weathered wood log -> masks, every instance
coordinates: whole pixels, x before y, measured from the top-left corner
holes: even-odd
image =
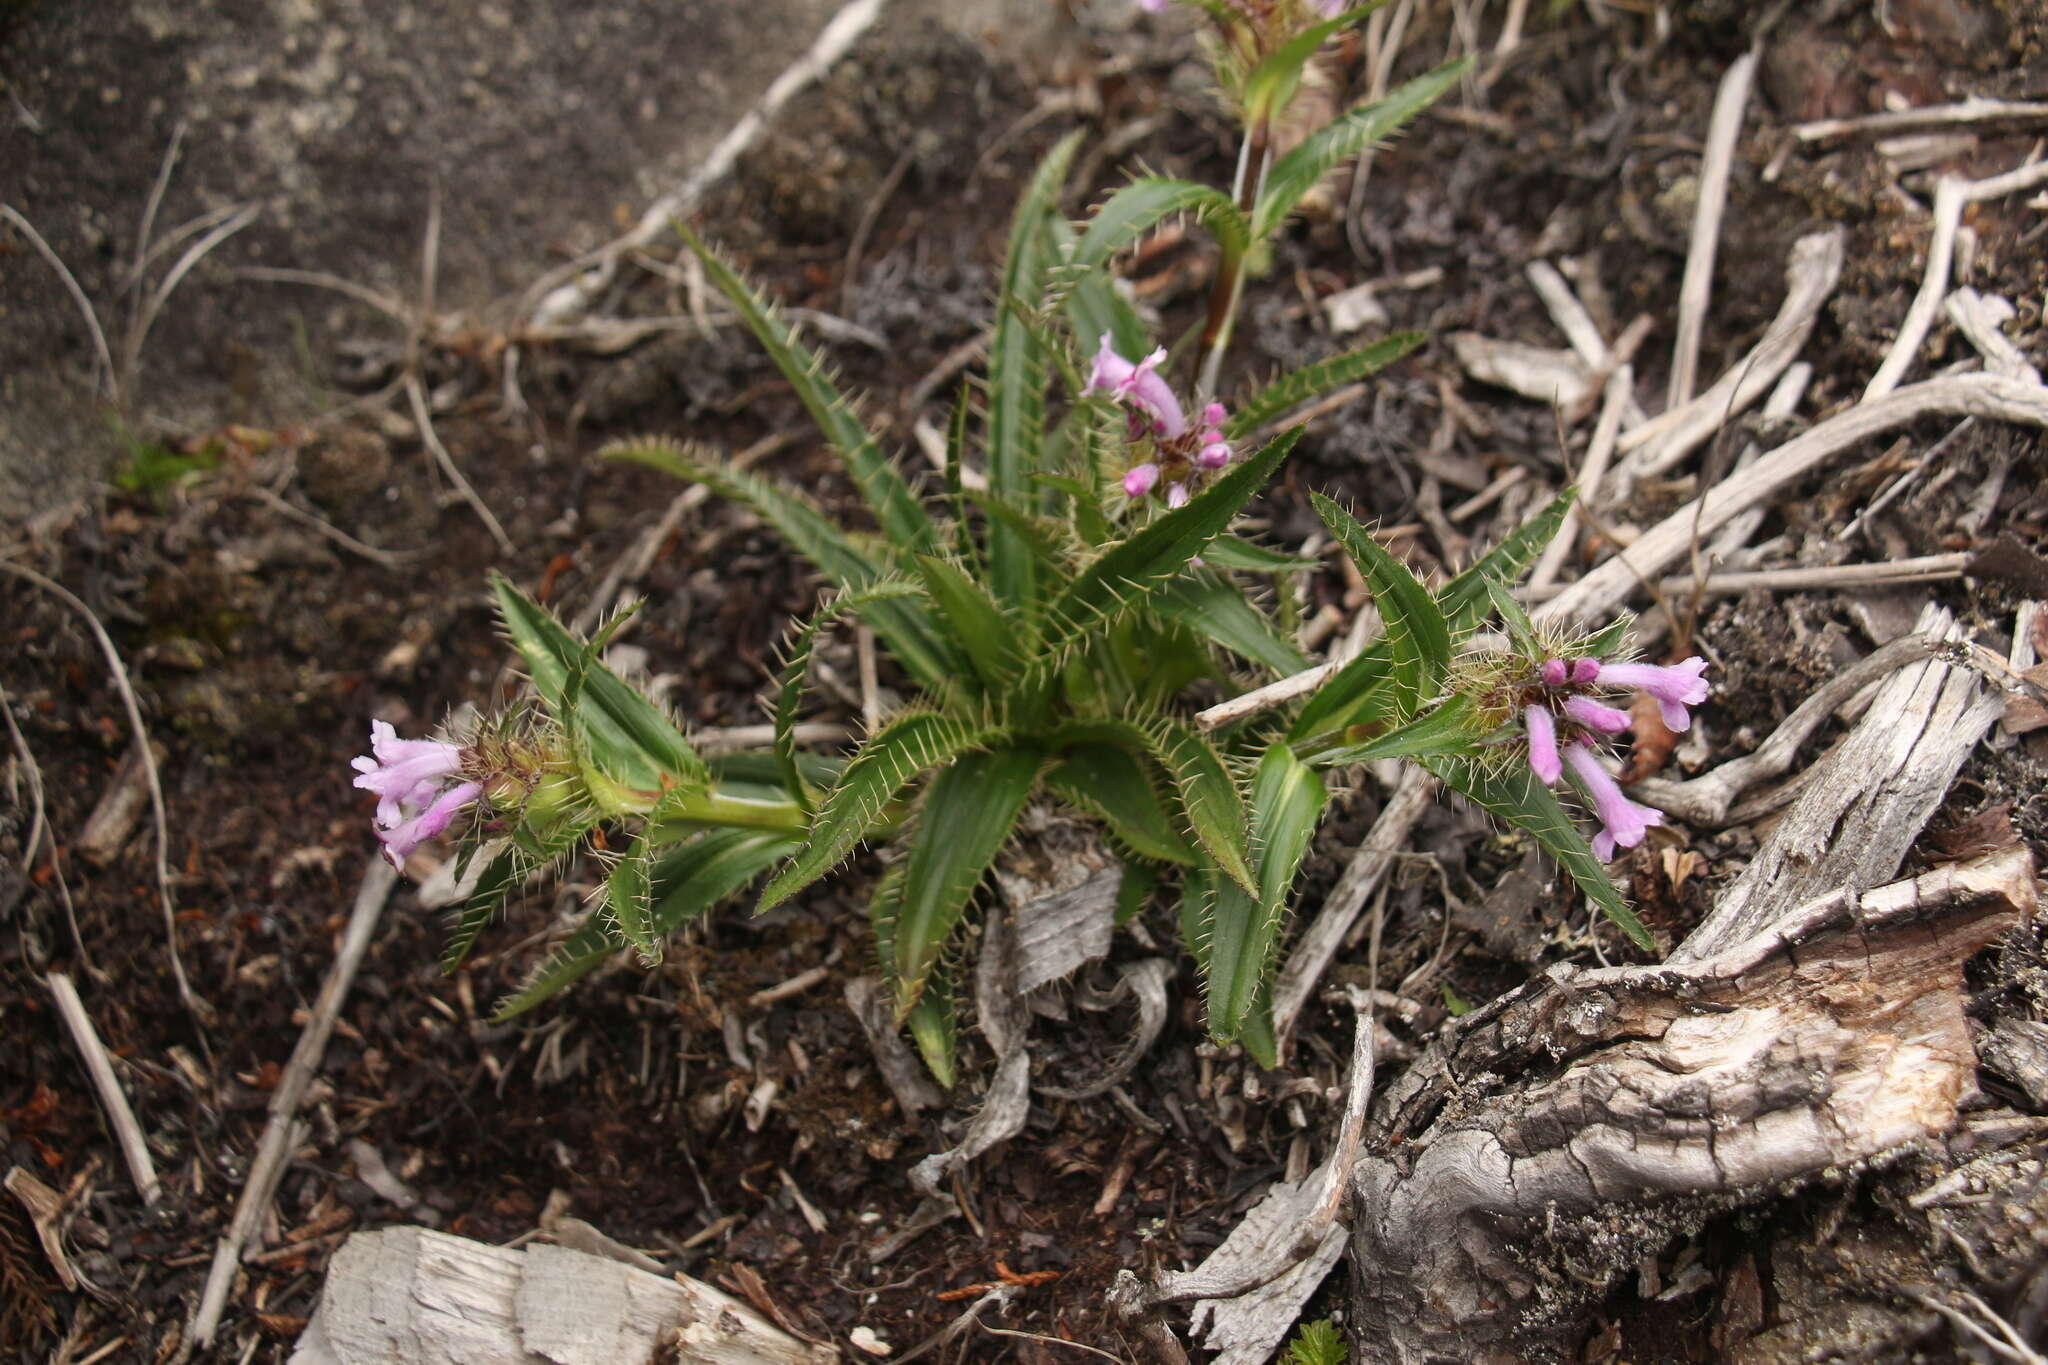
[[[1723,1211],[1830,1168],[1863,1162],[1953,1127],[1959,1100],[1974,1089],[1975,1058],[1960,995],[1964,962],[2032,910],[2037,889],[2030,853],[2019,846],[1860,894],[1846,889],[1815,899],[1738,944],[1685,964],[1581,970],[1565,966],[1453,1022],[1378,1103],[1369,1154],[1354,1169],[1352,1342],[1364,1360],[1499,1362],[1539,1359],[1559,1348],[1571,1310],[1680,1233]]]
[[[1961,766],[2002,714],[2003,700],[1972,671],[1939,654],[1892,674],[1878,691],[1864,719],[1831,754],[1807,773],[1799,800],[1773,830],[1741,876],[1718,899],[1710,914],[1672,955],[1673,962],[1697,962],[1765,929],[1792,907],[1838,887],[1866,888],[1891,878],[1944,799]],[[1947,610],[1930,604],[1920,616],[1915,632],[1952,652],[1964,639]]]
[[[498,1247],[420,1228],[400,1227],[355,1234],[335,1253],[317,1309],[295,1347],[289,1365],[619,1365],[623,1362],[654,1362],[658,1365],[817,1365],[837,1358],[831,1349],[811,1347],[769,1325],[743,1303],[688,1277],[664,1278],[616,1261],[557,1246]]]

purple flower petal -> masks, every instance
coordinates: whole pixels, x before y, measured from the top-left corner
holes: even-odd
[[[1556,736],[1555,720],[1547,709],[1539,706],[1531,706],[1525,709],[1524,717],[1529,739],[1529,765],[1535,776],[1547,786],[1555,784],[1562,771]]]
[[[1598,666],[1597,681],[1603,685],[1639,689],[1661,700],[1694,707],[1705,701],[1711,687],[1702,676],[1708,662],[1695,655],[1677,665],[1665,666],[1638,664],[1602,664]]]
[[[1588,684],[1597,680],[1600,674],[1601,665],[1597,660],[1590,658],[1580,658],[1572,663],[1572,681],[1581,684]]]
[[[427,805],[444,781],[460,771],[461,747],[437,741],[399,739],[390,723],[375,720],[372,726],[372,756],[357,757],[351,765],[359,772],[352,785],[378,794],[377,824],[389,828],[404,819],[402,807]]]
[[[1228,443],[1216,442],[1205,447],[1198,453],[1197,462],[1204,470],[1219,470],[1229,464],[1232,453]]]
[[[1609,734],[1618,734],[1630,728],[1631,719],[1628,713],[1582,696],[1573,696],[1564,702],[1564,711],[1568,717],[1583,727]]]
[[[1160,472],[1158,464],[1148,462],[1133,467],[1124,474],[1122,484],[1126,495],[1134,499],[1144,497],[1151,493],[1159,478]]]
[[[1569,680],[1570,668],[1563,659],[1548,659],[1541,665],[1540,674],[1544,683],[1553,687],[1564,685]]]
[[[1594,850],[1603,862],[1613,858],[1616,847],[1633,848],[1641,842],[1650,826],[1663,824],[1662,812],[1630,800],[1588,747],[1576,744],[1568,746],[1565,758],[1592,802],[1603,827],[1593,841]]]
[[[1144,412],[1152,418],[1158,435],[1167,439],[1178,438],[1186,429],[1185,416],[1170,386],[1155,370],[1166,357],[1164,348],[1156,350],[1139,362],[1128,361],[1115,351],[1111,337],[1105,333],[1096,355],[1088,384],[1089,391],[1105,393]]]
[[[1166,503],[1169,509],[1178,509],[1187,505],[1189,498],[1189,492],[1186,484],[1182,482],[1176,482],[1169,485],[1166,497]]]
[[[449,788],[418,814],[394,827],[380,831],[378,836],[384,845],[384,853],[395,868],[402,868],[405,861],[419,845],[442,834],[460,811],[476,800],[482,792],[481,783],[469,782]]]

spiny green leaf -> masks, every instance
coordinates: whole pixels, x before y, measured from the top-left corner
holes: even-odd
[[[1419,347],[1427,339],[1421,332],[1402,332],[1291,372],[1237,406],[1225,426],[1225,436],[1234,441],[1244,438],[1296,408],[1376,372]]]
[[[951,636],[972,663],[987,690],[997,690],[1014,675],[1020,660],[1031,653],[1031,627],[1005,614],[987,592],[957,564],[931,555],[917,556],[917,569],[932,600],[951,629]]]
[[[1654,942],[1645,927],[1617,892],[1578,827],[1551,791],[1520,763],[1500,773],[1473,759],[1447,756],[1421,758],[1422,764],[1448,786],[1462,793],[1484,809],[1529,834],[1573,877],[1591,902],[1602,910],[1638,947],[1654,952]]]
[[[834,584],[849,591],[866,588],[885,576],[881,564],[860,550],[840,527],[799,496],[749,473],[723,468],[698,450],[658,438],[608,444],[600,453],[606,457],[648,465],[690,482],[701,483],[720,496],[754,510]],[[928,613],[913,603],[879,604],[869,619],[898,662],[925,687],[941,688],[958,663],[935,632]]]
[[[1063,800],[1102,820],[1116,840],[1143,857],[1185,865],[1196,862],[1195,852],[1179,834],[1170,818],[1148,761],[1138,756],[1152,747],[1139,734],[1137,754],[1123,746],[1099,742],[1077,743],[1062,751],[1061,760],[1046,776],[1046,786]]]
[[[1199,846],[1240,887],[1250,891],[1256,888],[1247,838],[1247,823],[1242,793],[1220,755],[1205,737],[1177,721],[1161,718],[1149,727],[1154,737],[1155,755],[1175,782],[1192,835]]]
[[[1559,531],[1578,491],[1569,486],[1521,527],[1508,535],[1501,543],[1452,580],[1439,596],[1439,604],[1455,633],[1476,627],[1494,606],[1487,582],[1513,587]]]
[[[888,964],[898,995],[899,1016],[907,1015],[923,990],[927,976],[987,870],[1010,835],[1033,789],[1042,758],[1036,749],[1016,747],[965,754],[937,774],[922,805],[910,849],[893,941],[894,960]]]
[[[663,938],[733,894],[793,847],[787,836],[744,830],[710,830],[666,851],[650,870],[649,932]],[[554,996],[600,965],[617,950],[602,906],[588,914],[577,930],[532,974],[524,985],[499,1005],[492,1022],[505,1021]]]
[[[1319,23],[1309,26],[1266,56],[1246,77],[1241,96],[1248,124],[1260,124],[1278,117],[1292,100],[1307,62],[1331,35],[1367,16],[1387,0],[1371,0],[1366,4],[1355,7]]]
[[[644,966],[658,965],[662,955],[661,939],[654,933],[650,917],[651,889],[648,845],[641,843],[619,860],[606,880],[600,912],[607,917],[608,926],[627,946],[636,950]]]
[[[1395,722],[1404,723],[1413,716],[1448,668],[1451,655],[1449,624],[1434,598],[1402,563],[1387,552],[1338,504],[1318,493],[1310,494],[1313,505],[1363,575],[1383,619],[1389,658],[1390,709]]]
[[[1511,585],[1523,574],[1558,531],[1575,494],[1568,488],[1533,518],[1455,579],[1436,598],[1454,636],[1478,626],[1490,608],[1488,579]],[[1381,704],[1373,699],[1390,674],[1391,663],[1387,640],[1379,639],[1353,659],[1309,699],[1290,731],[1290,738],[1300,743],[1362,722]]]
[[[1047,353],[1021,310],[1040,307],[1055,252],[1049,221],[1056,214],[1059,195],[1081,137],[1078,131],[1063,139],[1039,165],[1018,204],[1001,281],[997,317],[990,345],[988,438],[985,456],[990,494],[998,501],[1020,506],[1029,476],[1041,467]],[[1000,523],[990,528],[991,587],[998,601],[1028,616],[1035,610],[1034,563],[1028,548],[1018,542],[1012,529]]]
[[[1045,649],[1050,652],[1098,632],[1106,623],[1182,572],[1188,563],[1223,533],[1245,504],[1257,494],[1292,449],[1299,432],[1283,433],[1255,456],[1222,474],[1181,508],[1166,512],[1130,537],[1110,547],[1073,578],[1047,608]]]
[[[704,763],[666,712],[594,658],[593,647],[577,641],[552,615],[503,576],[494,573],[490,580],[508,634],[524,660],[537,692],[557,717],[586,731],[594,756],[607,775],[630,786],[658,791],[675,784],[700,788],[709,782]]]
[[[1152,599],[1159,613],[1182,624],[1215,644],[1283,676],[1310,667],[1306,654],[1277,631],[1268,617],[1251,604],[1236,585],[1213,573],[1194,573],[1172,580]]]
[[[818,634],[834,621],[879,602],[918,596],[918,589],[907,583],[881,582],[857,591],[841,593],[823,604],[791,639],[775,699],[773,750],[785,788],[808,806],[815,805],[817,792],[798,761],[794,733],[808,669]]]
[[[1164,219],[1183,213],[1192,213],[1215,236],[1226,255],[1234,259],[1248,251],[1252,239],[1246,219],[1227,194],[1209,185],[1160,177],[1142,177],[1117,190],[1092,216],[1071,254],[1071,268],[1084,272],[1103,270],[1116,255],[1132,245]],[[1092,336],[1078,334],[1085,350],[1092,352],[1101,339],[1101,333]],[[1135,349],[1125,357],[1134,361],[1141,352]]]
[[[1512,595],[1507,587],[1489,576],[1484,581],[1492,607],[1499,613],[1505,630],[1520,652],[1533,655],[1537,648],[1535,626],[1525,609]]]
[[[1199,937],[1206,943],[1204,966],[1209,1031],[1220,1040],[1236,1040],[1258,1004],[1278,942],[1278,932],[1295,876],[1328,799],[1320,778],[1283,743],[1270,746],[1262,757],[1252,788],[1251,817],[1257,874],[1256,891],[1217,880],[1197,908]]]
[[[1301,201],[1331,169],[1400,128],[1455,84],[1470,65],[1470,58],[1461,58],[1407,83],[1379,101],[1354,108],[1308,137],[1271,167],[1253,215],[1254,233],[1262,239],[1276,231]]]
[[[531,847],[522,847],[519,839],[505,838],[495,841],[495,849],[465,900],[455,914],[455,922],[442,957],[442,969],[452,974],[466,959],[480,933],[511,893],[536,869],[574,848],[591,828],[590,822],[576,821],[550,833],[544,841],[529,840]],[[480,848],[471,856],[483,856]]]
[[[1425,756],[1470,754],[1476,741],[1474,707],[1469,698],[1455,696],[1435,708],[1386,733],[1345,746],[1307,756],[1318,767],[1346,766],[1388,758],[1418,759]]]
[[[924,986],[904,1021],[930,1073],[944,1090],[951,1091],[957,1082],[958,1006],[948,965],[941,961],[928,973]]]
[[[998,727],[972,724],[942,713],[918,711],[902,715],[875,732],[859,749],[813,819],[804,847],[763,891],[756,913],[766,912],[838,866],[867,835],[890,801],[920,773],[951,762],[962,754],[1002,742],[1008,733]]]
[[[795,391],[823,435],[841,455],[853,479],[889,541],[907,550],[928,552],[936,548],[935,531],[918,498],[814,358],[772,308],[719,253],[706,245],[687,225],[677,221],[675,229],[702,262],[711,281],[724,293]]]
[[[1221,569],[1260,573],[1289,573],[1311,571],[1321,567],[1322,562],[1319,558],[1291,556],[1233,535],[1226,534],[1217,538],[1203,553],[1202,557],[1209,563]]]
[[[1119,884],[1115,913],[1115,924],[1121,928],[1143,911],[1159,881],[1159,869],[1152,863],[1137,859],[1125,858],[1122,862],[1122,877]]]

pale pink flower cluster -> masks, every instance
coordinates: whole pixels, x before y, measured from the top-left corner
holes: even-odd
[[[1150,440],[1153,457],[1129,468],[1122,480],[1125,493],[1133,499],[1147,497],[1160,487],[1163,479],[1167,506],[1177,508],[1187,503],[1193,480],[1228,466],[1233,454],[1221,428],[1229,416],[1223,404],[1211,402],[1202,409],[1199,427],[1191,428],[1178,399],[1156,368],[1167,356],[1162,348],[1133,363],[1115,351],[1111,337],[1105,335],[1095,356],[1087,391],[1110,396],[1130,410],[1130,435],[1133,440]]]
[[[1666,727],[1677,733],[1690,728],[1690,709],[1707,700],[1706,660],[1696,656],[1672,666],[1603,662],[1589,658],[1545,660],[1522,706],[1530,769],[1541,782],[1554,786],[1567,765],[1593,804],[1602,827],[1591,843],[1602,861],[1612,860],[1617,849],[1636,847],[1650,827],[1662,823],[1662,813],[1630,800],[1595,754],[1595,736],[1614,736],[1631,727],[1629,714],[1586,694],[1583,688],[1638,689],[1656,700]]]
[[[484,788],[480,782],[463,778],[463,747],[441,741],[400,739],[389,722],[372,722],[372,756],[357,756],[352,765],[358,773],[353,785],[373,792],[379,797],[375,819],[384,854],[394,867],[401,867],[417,846],[444,833],[459,812],[477,800]]]

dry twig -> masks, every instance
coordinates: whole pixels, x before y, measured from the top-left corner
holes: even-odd
[[[113,1070],[111,1060],[68,974],[51,972],[46,980],[59,1016],[80,1053],[135,1186],[147,1206],[155,1207],[161,1197],[161,1187],[142,1129]]]
[[[241,1254],[282,1178],[298,1124],[297,1110],[323,1059],[336,1020],[399,875],[381,856],[371,862],[356,896],[341,947],[314,1004],[310,1017],[270,1099],[266,1124],[230,1224],[217,1247],[188,1336],[201,1347],[212,1343]]]
[[[1779,375],[1791,364],[1810,337],[1821,309],[1839,281],[1843,267],[1845,234],[1838,228],[1803,237],[1795,245],[1786,269],[1787,293],[1779,311],[1754,348],[1706,392],[1625,433],[1618,442],[1619,452],[1641,451],[1628,464],[1630,477],[1659,473],[1673,466],[1772,388]]]
[[[1986,179],[1971,181],[1945,174],[1937,183],[1933,206],[1933,229],[1924,276],[1896,339],[1863,394],[1866,402],[1892,392],[1916,357],[1921,344],[1941,307],[1950,282],[1957,234],[1966,205],[2022,192],[2048,182],[2048,161],[2041,161]]]
[[[676,188],[655,200],[643,213],[634,229],[609,243],[547,273],[527,291],[519,311],[538,324],[556,323],[580,315],[609,283],[621,258],[652,243],[692,210],[707,189],[724,177],[760,136],[788,101],[823,76],[879,18],[887,0],[851,0],[826,24],[808,50],[774,80],[757,102],[738,120],[697,169]]]
[[[1967,374],[1926,381],[1842,412],[1757,460],[1693,502],[1682,507],[1533,614],[1540,620],[1587,620],[1609,613],[1624,603],[1643,579],[1660,573],[1686,556],[1695,542],[1746,509],[1760,505],[1863,440],[1933,414],[1970,415],[2036,427],[2048,427],[2048,388],[1985,374]]]
[[[1674,355],[1667,395],[1667,408],[1678,408],[1693,398],[1707,307],[1711,297],[1714,265],[1732,165],[1757,62],[1757,53],[1753,50],[1736,59],[1722,78],[1711,114],[1688,253],[1680,291]]]

